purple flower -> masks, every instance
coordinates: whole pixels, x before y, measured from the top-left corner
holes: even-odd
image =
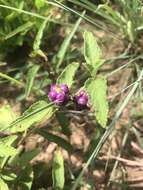
[[[55,91],[57,86],[56,84],[52,84],[50,88],[50,91]]]
[[[50,91],[48,94],[48,96],[51,101],[55,101],[56,100],[57,92],[55,91]]]
[[[58,105],[62,105],[62,104],[66,103],[69,98],[69,93],[68,95],[69,91],[68,86],[66,84],[62,84],[58,85],[54,84],[52,86],[51,84],[50,90],[48,94],[48,96],[50,100],[51,101]]]
[[[85,91],[81,90],[83,91],[78,92],[75,96],[74,98],[76,103],[80,106],[84,106],[82,107],[86,106],[84,107],[88,106],[88,96]]]
[[[69,89],[67,85],[65,84],[61,84],[60,87],[65,93],[68,93],[69,91]]]
[[[56,100],[54,102],[59,105],[63,103],[64,101],[65,103],[65,94],[63,93],[59,93],[58,95],[57,93]]]

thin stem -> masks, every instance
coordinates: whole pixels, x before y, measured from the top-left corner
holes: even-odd
[[[143,56],[139,56],[131,60],[127,63],[124,65],[123,65],[120,67],[116,69],[110,73],[105,76],[108,77],[109,77],[119,71],[130,65],[132,63],[136,61],[136,60],[143,59]]]

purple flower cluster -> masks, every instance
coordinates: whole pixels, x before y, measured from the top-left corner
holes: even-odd
[[[67,85],[65,84],[54,84],[53,86],[52,84],[50,90],[48,94],[49,100],[53,102],[57,105],[62,105],[68,102],[69,99],[70,101],[69,89]],[[83,90],[80,91],[74,95],[73,99],[74,101],[79,107],[83,108],[88,107],[88,97],[87,93]]]
[[[58,105],[62,105],[62,104],[66,103],[69,98],[69,90],[67,85],[66,84],[62,84],[58,85],[59,84],[55,84],[53,85],[52,85],[48,94],[48,96],[50,100],[51,101]]]

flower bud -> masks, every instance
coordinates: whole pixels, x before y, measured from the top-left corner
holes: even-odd
[[[77,103],[80,105],[86,106],[88,101],[88,99],[83,97],[79,97],[81,98],[78,98]]]
[[[74,98],[76,103],[80,106],[85,106],[83,107],[88,106],[88,96],[85,91],[81,90],[83,91],[78,92],[75,96]]]

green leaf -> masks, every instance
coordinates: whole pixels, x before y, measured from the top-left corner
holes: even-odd
[[[53,134],[48,132],[47,130],[43,129],[38,129],[37,132],[39,134],[51,142],[53,142],[57,144],[68,151],[69,152],[73,152],[73,148],[71,144],[67,141],[59,136]]]
[[[35,5],[37,9],[39,9],[45,6],[45,0],[35,0]]]
[[[93,108],[94,109],[96,118],[99,124],[104,128],[106,127],[107,120],[108,114],[108,110],[109,110],[108,106],[107,95],[107,83],[106,79],[102,78],[99,78],[95,79],[89,79],[85,84],[85,88],[87,92],[89,95],[90,103]]]
[[[3,172],[5,174],[2,174],[2,179],[8,182],[10,182],[14,181],[16,177],[17,177],[15,173],[10,172],[10,171],[7,170]]]
[[[17,150],[15,149],[11,146],[17,138],[17,136],[15,135],[10,135],[12,136],[8,136],[6,137],[0,138],[0,149],[1,147],[0,154],[0,158],[1,156],[0,163],[0,167],[3,168],[5,164],[6,163],[9,156],[15,156],[17,154]]]
[[[102,53],[100,47],[99,47],[95,38],[91,32],[86,31],[84,34],[84,54],[86,62],[86,65],[88,69],[93,76],[97,73],[98,70],[104,62],[105,61],[101,59],[101,57]]]
[[[16,149],[11,146],[8,146],[3,143],[0,142],[0,157],[11,156],[15,155],[17,153]]]
[[[42,122],[44,120],[48,119],[52,116],[55,111],[53,104],[47,102],[42,100],[43,101],[39,101],[30,106],[23,114],[22,116],[17,119],[12,123],[9,126],[9,130],[12,132],[21,132],[26,130],[32,126],[33,125]]]
[[[27,80],[26,84],[25,93],[26,97],[28,97],[31,91],[33,86],[34,80],[39,69],[40,68],[39,65],[33,65],[29,70],[27,76]]]
[[[10,123],[14,121],[16,118],[16,117],[13,111],[10,106],[11,105],[5,105],[1,107],[0,110],[0,130],[2,130],[4,128],[8,127]]]
[[[71,87],[73,83],[74,77],[79,66],[79,63],[73,63],[71,64],[70,64],[66,67],[58,78],[57,81],[58,84],[67,84],[69,88]]]
[[[15,135],[10,135],[12,136],[8,136],[0,139],[0,143],[2,143],[8,146],[10,146],[17,138],[17,136]]]
[[[56,190],[62,190],[64,187],[65,180],[64,173],[64,161],[62,153],[59,149],[55,152],[53,162],[52,172],[53,184],[53,188]]]
[[[9,190],[8,185],[3,181],[4,180],[0,178],[0,190]]]

